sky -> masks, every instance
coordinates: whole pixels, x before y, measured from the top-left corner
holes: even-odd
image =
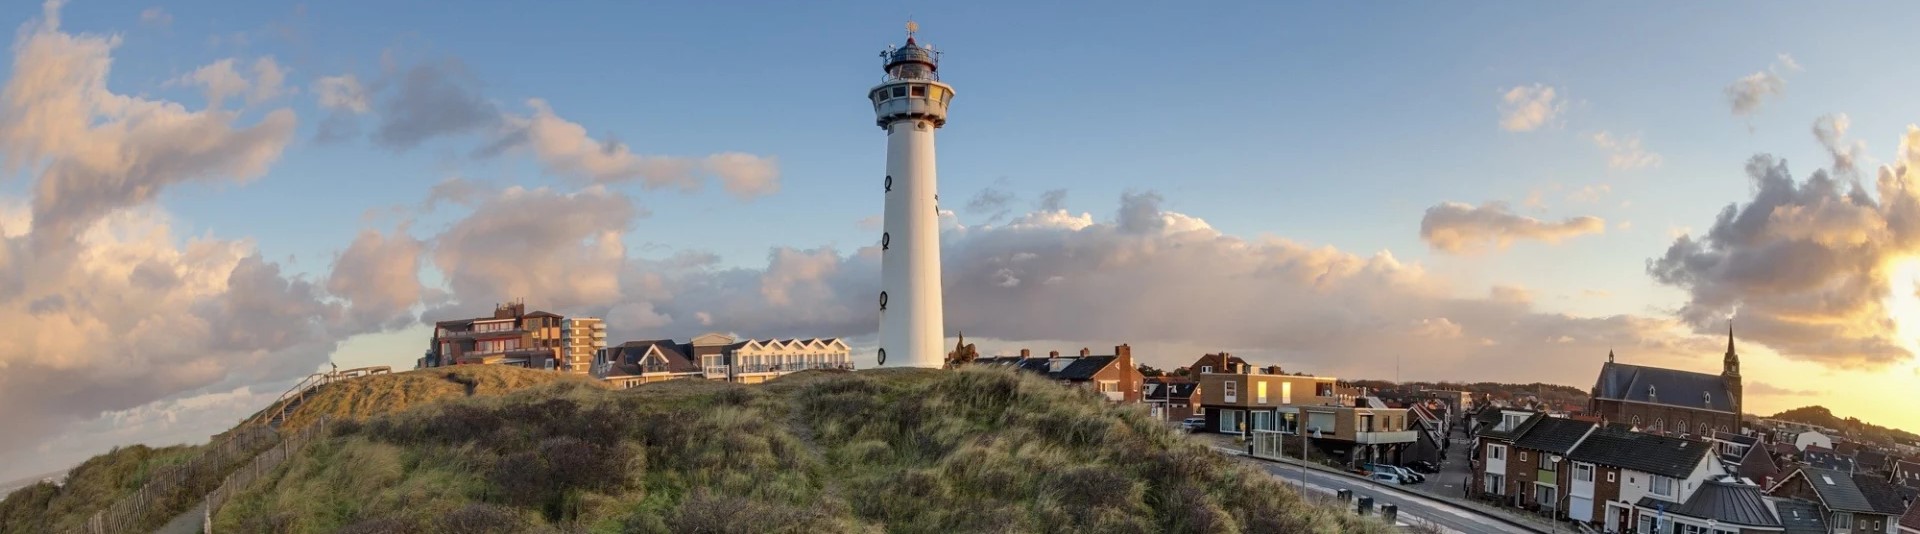
[[[947,329],[989,354],[1131,345],[1138,360],[1168,369],[1220,350],[1297,371],[1352,378],[1550,382],[1588,388],[1604,360],[1718,373],[1732,320],[1751,414],[1817,404],[1875,423],[1920,431],[1920,416],[1899,399],[1920,384],[1920,129],[1905,27],[1920,6],[1886,1],[1842,6],[1732,3],[1478,4],[1117,3],[1098,9],[1010,2],[756,3],[462,2],[181,2],[79,0],[0,5],[14,29],[0,101],[0,397],[0,480],[53,471],[119,444],[199,442],[259,409],[304,375],[331,364],[412,366],[432,320],[483,315],[508,298],[557,313],[606,317],[614,341],[729,332],[754,338],[843,336],[872,361],[884,138],[863,95],[882,75],[877,55],[917,20],[920,40],[944,52],[941,74],[959,93],[938,139]]]

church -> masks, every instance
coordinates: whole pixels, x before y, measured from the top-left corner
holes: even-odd
[[[1651,433],[1700,437],[1711,436],[1713,432],[1739,432],[1742,401],[1742,381],[1732,331],[1730,326],[1721,374],[1710,374],[1617,363],[1611,351],[1591,392],[1588,412],[1610,423],[1623,423]]]

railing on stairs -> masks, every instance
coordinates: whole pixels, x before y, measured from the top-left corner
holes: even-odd
[[[284,438],[279,444],[260,453],[248,464],[230,473],[219,486],[206,494],[202,531],[206,534],[213,534],[213,519],[226,504],[238,493],[250,487],[316,438],[327,434],[330,419],[323,417],[317,421]]]
[[[276,439],[277,433],[268,427],[247,427],[238,429],[221,442],[212,444],[184,463],[160,468],[137,491],[122,498],[92,516],[83,530],[89,534],[134,532],[153,527],[158,520],[179,512],[174,508],[184,508],[220,482],[220,478]]]
[[[302,403],[321,386],[357,377],[384,374],[392,372],[389,366],[372,366],[366,367],[311,374],[295,384],[282,394],[267,408],[245,422],[242,426],[249,426],[257,424],[276,424],[293,408]]]

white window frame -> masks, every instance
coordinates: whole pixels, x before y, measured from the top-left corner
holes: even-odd
[[[1671,498],[1676,497],[1676,491],[1677,481],[1673,478],[1655,474],[1650,474],[1650,479],[1648,489],[1649,494],[1661,497]],[[1665,493],[1661,491],[1662,482],[1665,482],[1666,489]]]
[[[1223,381],[1223,401],[1231,403],[1238,402],[1238,382],[1231,380]]]
[[[1498,444],[1488,444],[1487,458],[1490,460],[1504,460],[1505,456],[1506,446]]]
[[[1612,483],[1617,483],[1617,472],[1607,472],[1607,482]]]
[[[1836,531],[1846,531],[1851,530],[1853,523],[1853,514],[1849,512],[1834,512],[1831,517],[1832,521],[1832,528]]]
[[[1518,461],[1528,461],[1528,452],[1524,450],[1518,451]]]
[[[1203,374],[1208,374],[1212,373],[1212,366],[1201,366],[1199,371]]]
[[[1503,474],[1487,473],[1484,478],[1484,491],[1496,495],[1504,495],[1505,481]]]
[[[1593,474],[1595,466],[1588,464],[1575,462],[1574,465],[1574,479],[1578,482],[1593,482],[1594,478]]]

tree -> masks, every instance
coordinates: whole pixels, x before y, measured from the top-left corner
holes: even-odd
[[[1178,367],[1171,372],[1171,376],[1188,377],[1192,376],[1192,371],[1188,367],[1182,366],[1183,367]]]
[[[1138,367],[1139,372],[1144,376],[1149,377],[1162,377],[1167,375],[1167,373],[1163,371],[1145,364],[1140,364]]]

